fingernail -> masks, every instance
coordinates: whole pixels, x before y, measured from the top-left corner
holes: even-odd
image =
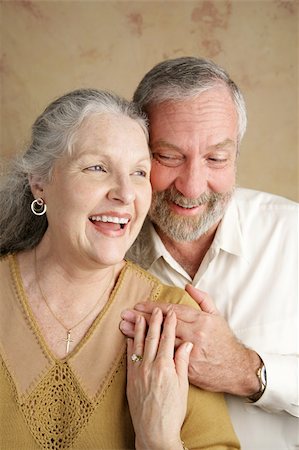
[[[121,321],[119,326],[122,331],[127,331],[128,329],[127,322],[125,321]]]
[[[136,314],[129,310],[125,310],[121,312],[121,318],[124,319],[130,320],[134,320],[135,315]]]
[[[187,343],[185,349],[186,347],[186,352],[189,353],[190,353],[193,347],[193,343],[189,342]]]
[[[121,313],[121,317],[124,318],[126,318],[127,314],[128,316],[129,310],[123,310]]]

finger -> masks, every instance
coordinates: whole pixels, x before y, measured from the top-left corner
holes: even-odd
[[[203,311],[207,313],[214,314],[219,314],[219,313],[213,301],[209,295],[207,293],[200,290],[196,288],[189,284],[185,285],[185,289],[192,298],[197,302],[201,309]]]
[[[140,315],[139,315],[136,320],[135,327],[135,332],[133,344],[133,351],[136,355],[143,356],[144,350],[144,344],[146,332],[146,323],[144,318]]]
[[[198,327],[197,323],[196,318],[195,318],[192,323],[188,324],[187,323],[183,321],[177,320],[176,331],[176,337],[178,341],[177,344],[179,344],[183,342],[193,342],[194,338],[194,331],[198,331]]]
[[[184,341],[183,340],[177,337],[176,336],[175,343],[175,351]]]
[[[187,322],[192,322],[194,319],[194,312],[199,313],[195,309],[189,306],[180,304],[157,303],[151,302],[147,302],[143,303],[139,303],[134,306],[135,310],[142,313],[151,314],[155,307],[159,307],[165,316],[169,309],[173,309],[178,319]]]
[[[142,303],[135,306],[141,309],[148,309],[157,308],[157,304],[161,310],[165,311],[165,315],[171,308],[175,313],[177,318],[176,335],[178,342],[176,342],[175,347],[176,347],[183,342],[192,340],[192,330],[185,323],[192,323],[196,322],[199,312],[195,309],[185,305],[158,304],[150,302],[148,303]],[[140,312],[129,310],[124,310],[121,314],[121,316],[124,320],[120,322],[120,329],[126,336],[130,337],[134,337],[134,324],[129,321],[133,319],[135,324],[135,320]],[[151,314],[147,313],[141,313],[146,319],[146,320],[149,325]],[[185,319],[180,320],[183,316]]]
[[[135,323],[138,316],[139,315],[143,315],[145,318],[147,323],[149,323],[151,315],[149,314],[145,314],[137,312],[133,310],[125,310],[121,312],[121,318],[124,320],[121,320],[119,326],[120,330],[125,336],[129,337],[134,338],[135,330]]]
[[[136,311],[127,309],[121,312],[121,318],[127,321],[128,322],[135,323],[136,321],[137,315]]]
[[[142,316],[146,319],[147,323],[149,323],[151,315],[152,314],[148,314],[140,312],[134,311],[136,310],[132,310],[126,309],[128,310],[123,310],[121,313],[121,318],[126,321],[131,323],[135,323],[138,315],[144,315]]]
[[[161,333],[161,326],[163,322],[163,315],[160,309],[156,307],[153,311],[150,321],[144,347],[144,361],[149,363],[153,361],[156,357],[157,352],[159,344]]]
[[[182,344],[181,344],[177,350],[175,354],[175,358],[174,359],[177,373],[181,381],[188,380],[188,368],[190,357],[191,352],[194,345],[190,342],[186,342]]]
[[[131,357],[133,353],[133,339],[128,338],[127,341],[127,369],[128,377],[131,372],[132,368],[132,362]]]
[[[175,336],[176,328],[176,322],[177,322],[175,313],[171,308],[167,313],[163,325],[163,329],[160,340],[159,347],[157,354],[157,357],[164,357],[168,358],[172,360],[174,355]]]
[[[134,338],[134,330],[135,326],[133,323],[122,320],[119,325],[120,331],[126,336],[132,338]]]

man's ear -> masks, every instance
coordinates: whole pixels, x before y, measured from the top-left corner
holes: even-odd
[[[44,196],[44,182],[40,176],[30,174],[29,177],[29,182],[31,190],[32,193],[34,198],[38,198],[40,197],[44,199],[45,200],[43,194]]]

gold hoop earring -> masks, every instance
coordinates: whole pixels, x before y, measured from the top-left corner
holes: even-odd
[[[31,204],[31,209],[34,215],[40,216],[46,213],[47,207],[43,199],[42,198],[38,198],[34,200],[33,200]]]

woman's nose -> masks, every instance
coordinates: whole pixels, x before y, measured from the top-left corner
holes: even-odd
[[[111,200],[118,201],[125,204],[129,204],[133,202],[134,201],[136,196],[135,191],[135,189],[130,179],[128,178],[118,178],[115,182],[113,186],[110,190],[108,194],[109,199]]]

